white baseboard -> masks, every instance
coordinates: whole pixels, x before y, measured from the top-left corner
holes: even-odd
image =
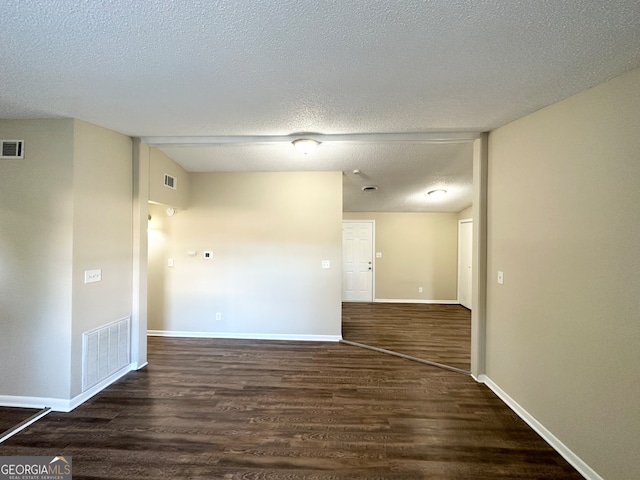
[[[605,480],[590,467],[579,457],[528,412],[519,404],[490,379],[485,375],[479,375],[477,381],[485,384],[508,406],[537,433],[585,478],[589,480]]]
[[[205,332],[180,331],[158,330],[147,330],[147,336],[154,336],[192,338],[206,338],[229,339],[267,340],[292,341],[336,342],[342,341],[342,335],[309,335],[287,334],[272,334],[250,333]]]
[[[0,396],[0,406],[43,409],[47,407],[54,411],[63,412],[69,412],[88,400],[132,370],[132,363],[116,372],[101,382],[84,392],[71,399],[67,399],[40,397],[14,396],[8,395]]]
[[[31,408],[38,409],[43,409],[51,406],[51,404],[59,400],[49,398],[6,395],[0,395],[0,406],[5,407]]]
[[[459,305],[459,302],[456,300],[434,300],[412,299],[374,299],[374,303],[404,303],[427,304],[440,304],[455,305]]]

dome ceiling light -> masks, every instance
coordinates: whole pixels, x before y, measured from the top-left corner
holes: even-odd
[[[427,192],[427,193],[430,197],[435,198],[440,198],[446,195],[447,191],[443,189],[437,189]]]
[[[292,143],[297,150],[306,155],[315,151],[318,146],[321,142],[313,139],[307,138],[300,138],[292,141]]]

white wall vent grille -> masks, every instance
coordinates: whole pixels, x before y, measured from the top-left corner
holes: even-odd
[[[87,332],[83,333],[82,344],[83,372],[83,392],[94,386],[130,363],[130,317],[123,319]]]
[[[24,141],[20,140],[0,140],[0,158],[5,158],[20,159],[24,158]]]
[[[173,189],[177,189],[177,179],[174,177],[165,173],[164,176],[164,185],[169,188]]]

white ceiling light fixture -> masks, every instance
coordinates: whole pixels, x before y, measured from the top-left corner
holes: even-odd
[[[427,194],[432,198],[442,198],[445,194],[446,196],[447,191],[443,189],[437,189],[427,192]]]
[[[313,139],[307,138],[298,138],[300,139],[293,140],[292,143],[297,150],[306,155],[315,151],[321,142]]]

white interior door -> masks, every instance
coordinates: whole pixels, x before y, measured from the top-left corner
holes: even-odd
[[[373,222],[364,222],[344,221],[343,226],[343,268],[342,299],[346,302],[373,302]]]
[[[458,302],[467,308],[471,309],[472,301],[472,263],[473,241],[473,225],[472,220],[459,220],[458,251]]]

